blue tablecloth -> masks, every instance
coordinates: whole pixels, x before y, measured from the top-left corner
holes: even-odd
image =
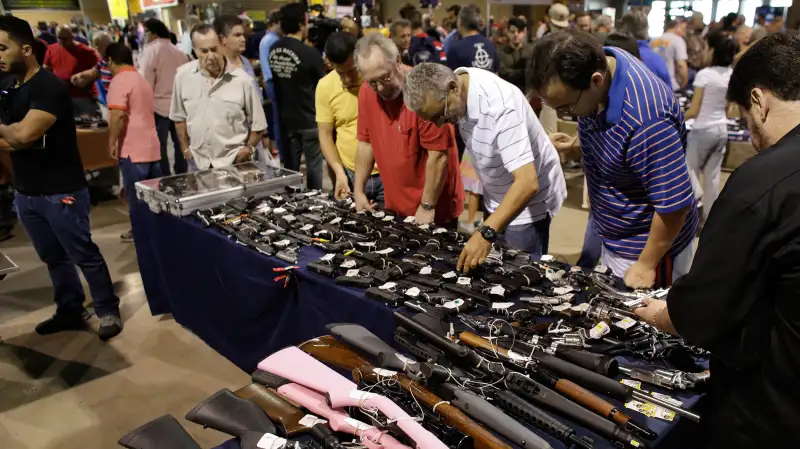
[[[326,333],[325,324],[343,322],[362,324],[385,341],[392,342],[395,325],[393,310],[377,301],[367,298],[361,290],[337,285],[330,279],[302,268],[324,253],[317,248],[302,248],[299,259],[299,269],[293,271],[290,283],[276,282],[274,268],[287,267],[287,263],[236,244],[215,229],[207,229],[194,219],[182,219],[166,214],[153,214],[140,202],[131,218],[141,274],[152,314],[172,313],[175,320],[203,339],[207,344],[246,372],[252,372],[263,358],[280,349]],[[685,446],[687,441],[696,442],[699,427],[685,420],[671,423],[655,419],[647,419],[632,410],[632,415],[660,434],[654,446],[661,448]],[[606,440],[572,424],[583,435],[594,436],[597,448],[612,448]],[[700,400],[700,395],[678,394],[685,407],[692,407]],[[218,447],[228,449],[239,449],[235,440]],[[624,364],[643,365],[639,360],[626,360]],[[553,447],[562,447],[562,443],[552,440]]]

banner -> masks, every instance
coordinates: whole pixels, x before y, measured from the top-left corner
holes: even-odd
[[[177,0],[139,0],[140,3],[143,10],[148,10],[174,6],[178,5],[179,1]]]
[[[111,18],[114,19],[121,19],[126,20],[129,18],[128,11],[128,4],[127,0],[107,0],[107,2]]]

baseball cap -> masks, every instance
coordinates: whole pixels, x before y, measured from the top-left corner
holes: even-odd
[[[569,27],[569,17],[570,13],[568,7],[562,4],[556,3],[549,8],[548,13],[549,18],[551,23],[555,26],[561,28],[565,28]]]

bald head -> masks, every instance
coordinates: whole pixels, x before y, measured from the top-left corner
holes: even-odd
[[[60,25],[57,30],[57,37],[60,45],[66,48],[70,48],[75,46],[74,39],[74,35],[70,26],[68,25]]]
[[[112,41],[111,36],[107,33],[103,31],[99,31],[94,34],[92,41],[93,45],[100,55],[104,55],[107,48]]]

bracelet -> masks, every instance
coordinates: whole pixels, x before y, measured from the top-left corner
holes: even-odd
[[[660,315],[667,309],[667,305],[666,304],[653,315],[652,324],[653,327],[660,328],[657,324],[657,320]]]

